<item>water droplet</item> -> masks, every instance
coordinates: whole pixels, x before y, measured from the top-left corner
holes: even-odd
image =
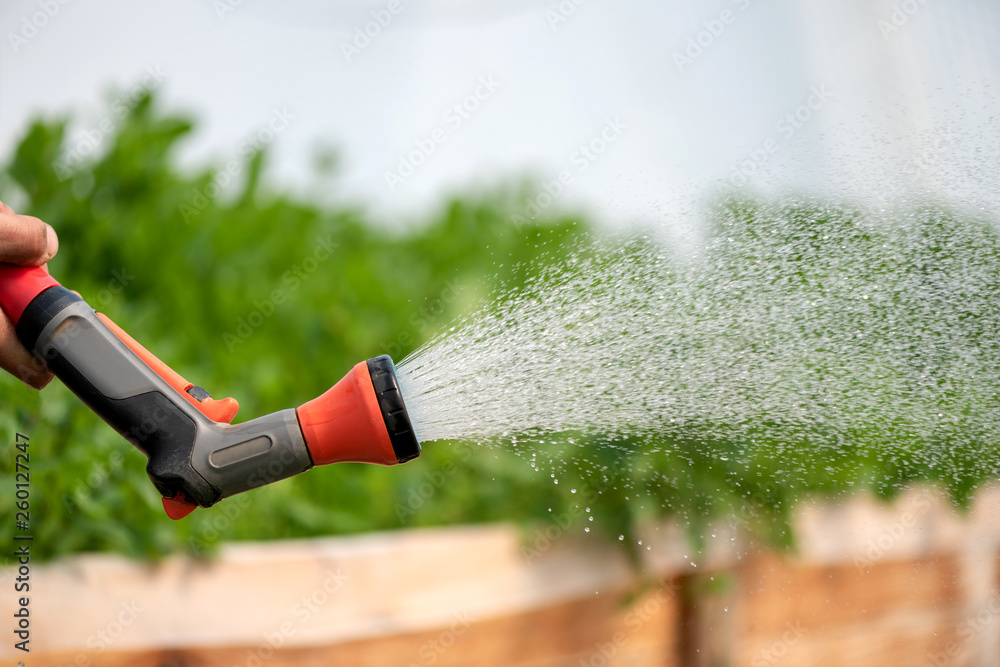
[[[504,286],[496,302],[470,315],[397,365],[397,375],[419,441],[463,440],[522,453],[535,467],[579,478],[567,465],[578,454],[598,453],[580,471],[587,483],[608,472],[603,484],[581,487],[628,500],[647,485],[683,489],[698,483],[703,466],[717,466],[734,487],[722,490],[762,508],[770,487],[808,490],[819,471],[831,479],[845,478],[843,489],[909,481],[884,479],[898,455],[918,456],[917,467],[960,486],[995,475],[993,456],[971,465],[954,463],[967,444],[987,453],[1000,446],[1000,411],[995,410],[1000,373],[990,332],[1000,329],[1000,290],[995,274],[1000,236],[960,217],[914,209],[880,213],[874,207],[854,210],[792,202],[780,196],[742,209],[723,209],[712,237],[680,261],[652,237],[637,245],[632,239],[572,257],[565,267],[544,268],[528,286]],[[856,445],[873,454],[871,472],[860,474],[833,462],[820,471],[811,469],[813,460],[847,461]],[[635,470],[612,468],[603,455],[618,455]],[[664,509],[683,518],[697,500]],[[746,490],[751,483],[765,488],[760,498]],[[683,448],[663,447],[665,441],[683,442]],[[853,433],[865,433],[865,442],[853,443]],[[900,452],[900,443],[912,443],[912,451]],[[536,453],[550,459],[538,467]],[[987,207],[983,219],[998,217]],[[947,425],[947,438],[934,437]]]

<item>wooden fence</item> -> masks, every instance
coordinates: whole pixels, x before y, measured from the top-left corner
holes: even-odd
[[[795,514],[800,547],[791,555],[760,549],[730,527],[716,527],[703,554],[692,553],[677,526],[661,525],[645,531],[642,572],[630,568],[623,548],[585,535],[577,524],[524,534],[506,525],[423,530],[304,541],[229,545],[210,564],[176,557],[152,566],[109,555],[85,555],[31,569],[31,654],[14,650],[9,629],[0,648],[0,659],[9,664],[86,667],[349,666],[699,667],[992,666],[1000,664],[1000,594],[997,565],[1000,554],[1000,488],[983,491],[969,515],[958,515],[937,493],[916,489],[888,507],[861,495],[842,504],[805,504]],[[12,626],[15,570],[0,571],[0,613]]]

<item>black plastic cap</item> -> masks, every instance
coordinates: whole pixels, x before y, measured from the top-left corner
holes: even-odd
[[[404,463],[418,457],[421,452],[420,445],[415,435],[405,406],[396,375],[393,361],[387,354],[367,360],[367,364],[383,419],[398,463]]]

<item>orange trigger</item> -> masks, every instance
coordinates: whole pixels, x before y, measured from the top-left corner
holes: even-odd
[[[198,508],[198,505],[187,500],[185,495],[181,491],[175,498],[162,498],[163,507],[168,517],[174,520],[179,520],[185,517]]]
[[[200,411],[214,421],[221,423],[231,423],[235,417],[239,409],[238,403],[234,398],[228,397],[219,400],[207,398],[195,405]]]

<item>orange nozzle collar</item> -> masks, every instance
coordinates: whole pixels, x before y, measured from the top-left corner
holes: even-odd
[[[325,393],[297,408],[297,415],[307,447],[315,465],[322,465],[341,462],[357,462],[393,465],[398,463],[378,402],[367,363],[361,361],[345,377]]]

